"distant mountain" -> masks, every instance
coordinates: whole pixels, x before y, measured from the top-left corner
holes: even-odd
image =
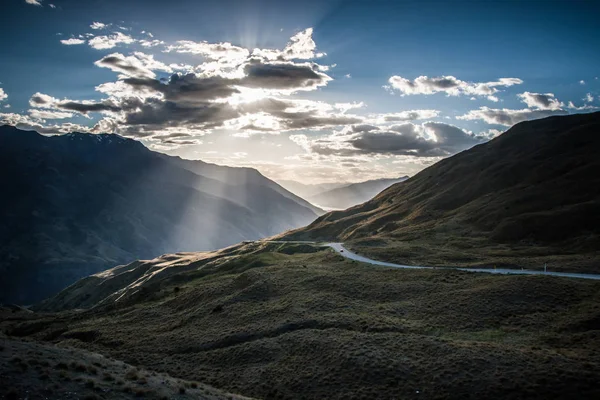
[[[317,217],[322,211],[263,176],[256,169],[234,168],[181,159],[150,151],[139,142],[110,134],[95,135],[78,133],[49,137],[3,125],[0,129],[0,175],[4,189],[0,203],[0,302],[30,303],[45,298],[84,276],[140,258],[145,259],[171,252],[216,249],[244,240],[256,239],[309,223]]]
[[[304,184],[296,181],[290,180],[278,180],[277,182],[283,187],[288,190],[303,198],[308,198],[315,195],[340,187],[348,185],[348,183],[333,183],[311,184]]]
[[[379,179],[346,185],[319,193],[315,195],[307,197],[312,203],[324,208],[335,209],[345,209],[366,202],[383,190],[396,183],[402,182],[408,179],[408,175],[403,177],[390,179]]]
[[[497,138],[434,164],[403,183],[393,185],[368,202],[346,210],[325,214],[308,226],[282,236],[289,239],[319,239],[349,241],[364,252],[389,260],[429,264],[469,264],[486,263],[491,260],[519,265],[534,259],[536,266],[543,265],[552,255],[560,266],[575,265],[581,268],[600,267],[600,180],[600,112],[595,113],[560,116],[519,123]]]

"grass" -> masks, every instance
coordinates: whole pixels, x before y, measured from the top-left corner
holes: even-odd
[[[437,238],[433,235],[410,239],[380,238],[376,240],[372,238],[351,240],[346,243],[347,247],[356,252],[374,259],[407,265],[477,267],[492,268],[496,266],[500,268],[523,268],[542,271],[546,263],[549,271],[565,272],[600,273],[600,251],[591,251],[578,253],[571,251],[566,247],[560,251],[555,247],[546,247],[538,245],[514,245],[491,243],[481,238],[470,238],[466,235],[461,237],[460,241],[449,241],[444,237]]]
[[[257,398],[307,399],[414,398],[597,398],[600,394],[600,282],[537,276],[498,276],[446,270],[401,270],[375,267],[349,261],[331,251],[319,249],[308,252],[278,246],[253,244],[197,265],[196,269],[179,267],[181,272],[154,281],[145,289],[154,295],[143,297],[134,293],[117,303],[83,312],[29,316],[0,326],[13,336],[24,332],[32,340],[41,340],[59,320],[70,328],[50,342],[84,348],[190,382],[203,382],[227,391]],[[86,341],[84,336],[73,337],[69,332],[96,332],[94,341]],[[181,386],[191,393],[193,385],[174,384],[171,389],[176,392]]]

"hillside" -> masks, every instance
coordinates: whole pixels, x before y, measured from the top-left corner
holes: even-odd
[[[3,125],[0,129],[0,177],[5,188],[4,195],[0,197],[0,276],[0,302],[32,303],[51,295],[82,277],[132,260],[152,258],[168,252],[207,250],[224,247],[243,240],[256,239],[304,225],[314,220],[321,211],[252,169],[226,167],[172,157],[150,151],[139,142],[114,135],[71,134],[48,137]]]
[[[307,197],[309,201],[322,207],[332,209],[344,209],[366,202],[388,187],[396,183],[402,182],[408,179],[408,176],[392,179],[378,179],[346,185],[319,193],[315,195]]]
[[[116,377],[143,390],[145,386],[125,378],[133,366],[153,385],[152,374],[166,375],[169,381],[202,382],[224,391],[265,399],[462,399],[466,398],[555,399],[593,399],[599,397],[600,361],[599,345],[599,282],[541,276],[503,276],[444,270],[401,270],[362,265],[343,258],[329,249],[303,244],[253,243],[241,244],[215,252],[174,254],[113,269],[78,282],[38,308],[44,313],[15,312],[0,319],[0,334],[7,334],[8,346],[18,339],[42,346],[70,347],[93,352],[127,365]],[[45,353],[24,355],[12,368],[28,363],[31,375],[34,361],[44,362]],[[170,383],[161,390],[171,391],[181,385]],[[51,312],[58,309],[75,307],[86,310]],[[74,379],[79,372],[69,367],[67,374]],[[51,367],[59,360],[49,360]]]
[[[325,214],[308,226],[281,236],[288,239],[316,239],[346,241],[357,251],[386,260],[419,265],[489,265],[498,264],[541,267],[545,262],[553,263],[552,267],[577,270],[600,271],[600,158],[596,152],[600,147],[600,112],[547,118],[517,124],[499,137],[436,163],[403,183],[394,185],[364,204],[345,210]]]
[[[71,347],[60,347],[49,344],[22,341],[8,338],[0,334],[1,341],[0,349],[0,397],[4,399],[99,399],[103,398],[118,399],[133,399],[137,398],[156,399],[176,398],[181,399],[226,400],[242,400],[248,398],[223,392],[201,383],[177,379],[163,373],[158,373],[134,366],[87,351]],[[8,316],[6,310],[0,310],[2,317]],[[9,318],[16,317],[9,312]]]

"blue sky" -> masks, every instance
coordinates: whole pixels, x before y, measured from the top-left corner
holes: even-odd
[[[140,140],[153,150],[225,164],[254,166],[274,179],[293,179],[306,182],[347,181],[412,174],[434,162],[501,133],[515,123],[545,116],[598,110],[600,90],[600,54],[599,2],[519,2],[301,1],[118,1],[10,0],[3,5],[2,54],[0,61],[0,122],[53,135],[71,131],[112,132]]]

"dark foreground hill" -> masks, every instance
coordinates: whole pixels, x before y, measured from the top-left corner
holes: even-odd
[[[0,332],[8,336],[0,362],[16,339],[51,347],[84,349],[127,364],[122,373],[107,371],[118,379],[111,382],[102,382],[104,371],[98,367],[98,377],[83,376],[102,389],[95,392],[98,398],[110,398],[128,385],[144,391],[144,380],[155,386],[153,374],[170,376],[164,389],[168,398],[175,398],[173,379],[202,382],[228,392],[264,399],[594,399],[600,398],[600,282],[544,276],[503,276],[444,270],[400,270],[363,265],[345,259],[331,250],[303,244],[245,243],[215,252],[174,254],[113,269],[82,280],[39,307],[47,313],[15,312],[0,319]],[[46,352],[21,355],[12,364],[0,363],[0,376],[17,376],[18,367],[35,377],[42,376],[47,366],[37,373],[37,363],[48,362],[53,369],[61,360],[46,359]],[[20,395],[44,385],[43,379],[36,386],[12,384]],[[130,366],[140,367],[139,381],[126,378]],[[78,379],[78,360],[63,379]],[[64,306],[86,308],[79,311],[48,312]]]
[[[394,185],[364,204],[342,211],[336,211],[324,215],[308,226],[282,236],[291,239],[317,239],[346,241],[358,251],[390,261],[430,265],[481,265],[504,264],[533,267],[550,261],[552,267],[600,271],[600,144],[600,112],[547,118],[517,124],[499,137],[436,163],[403,183]]]
[[[377,179],[351,184],[329,190],[307,197],[309,201],[322,207],[333,209],[344,209],[366,202],[388,187],[396,183],[402,182],[408,179],[408,176],[391,179]]]
[[[309,223],[316,218],[320,210],[263,176],[255,169],[226,167],[172,157],[150,151],[139,142],[108,134],[96,135],[78,133],[51,137],[4,126],[0,128],[0,179],[3,188],[0,202],[0,302],[32,303],[53,294],[81,277],[140,258],[152,258],[168,252],[217,249],[243,240],[260,238]]]

